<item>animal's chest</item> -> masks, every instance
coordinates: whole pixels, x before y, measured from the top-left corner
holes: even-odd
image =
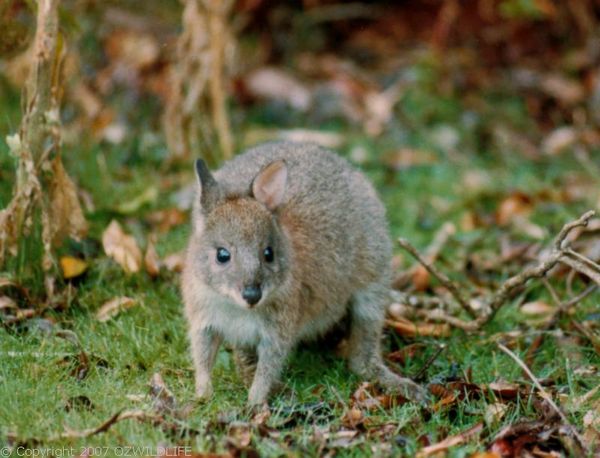
[[[207,321],[213,329],[223,336],[224,340],[230,344],[242,346],[256,346],[266,331],[264,322],[261,318],[255,311],[243,309],[234,304],[218,301],[211,304],[205,312],[209,315]]]

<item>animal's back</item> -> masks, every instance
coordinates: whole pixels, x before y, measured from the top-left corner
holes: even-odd
[[[328,302],[347,302],[353,292],[372,282],[378,282],[386,285],[389,280],[391,249],[384,209],[371,184],[343,158],[314,144],[277,142],[263,145],[249,150],[224,165],[216,174],[217,180],[224,186],[227,194],[247,195],[252,180],[263,167],[276,160],[283,159],[288,167],[288,180],[283,203],[279,211],[279,219],[292,241],[295,257],[291,262],[294,277],[300,281],[305,291],[309,291],[307,301]]]

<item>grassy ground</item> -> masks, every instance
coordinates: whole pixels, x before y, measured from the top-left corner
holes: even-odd
[[[214,373],[215,397],[204,405],[193,401],[193,378],[178,290],[178,275],[164,270],[156,280],[143,273],[128,276],[112,261],[100,255],[91,257],[91,269],[75,285],[77,292],[66,311],[49,313],[44,320],[32,320],[16,328],[0,328],[0,444],[14,437],[30,446],[57,447],[108,446],[107,456],[116,455],[114,445],[153,447],[166,444],[185,444],[198,451],[226,451],[228,432],[224,425],[234,418],[245,422],[251,417],[243,410],[246,392],[234,370],[231,354],[221,350]],[[388,209],[393,236],[403,235],[422,248],[445,221],[453,221],[460,227],[455,241],[444,250],[441,266],[451,272],[467,246],[498,252],[499,228],[460,230],[464,212],[492,213],[500,197],[517,189],[533,195],[559,186],[567,173],[589,173],[578,162],[565,158],[532,162],[503,150],[483,150],[477,140],[481,127],[462,122],[466,111],[457,101],[430,97],[426,88],[405,98],[399,112],[411,127],[404,132],[399,123],[377,140],[365,138],[354,128],[338,123],[331,127],[347,139],[341,153],[349,155],[359,146],[367,153],[361,166],[378,187]],[[162,142],[139,142],[131,137],[127,144],[118,147],[88,143],[65,149],[64,156],[68,170],[92,197],[96,208],[88,216],[92,225],[90,237],[97,240],[111,219],[116,217],[142,242],[149,229],[142,216],[155,209],[172,207],[171,195],[183,184],[192,180],[191,170],[168,171],[173,180],[167,184],[161,167],[166,154]],[[274,456],[290,453],[303,456],[321,453],[314,428],[340,428],[348,399],[360,383],[333,353],[311,347],[299,350],[285,371],[286,390],[273,400],[273,414],[267,423],[281,430],[278,438],[253,433],[252,446],[262,454]],[[514,306],[508,306],[479,334],[468,336],[456,330],[447,338],[420,338],[406,340],[387,331],[385,341],[386,352],[419,341],[426,348],[395,369],[413,376],[443,341],[448,347],[427,371],[426,382],[447,380],[470,372],[474,383],[486,383],[499,380],[524,381],[523,375],[513,362],[496,348],[494,336],[498,333],[522,329],[524,334],[515,350],[522,354],[537,333],[526,325]],[[353,448],[340,449],[341,456],[364,456],[387,452],[412,456],[420,447],[424,436],[432,443],[479,423],[493,397],[461,401],[455,408],[428,412],[411,404],[368,412],[370,424],[392,424],[385,441],[367,433]],[[108,432],[77,440],[49,440],[69,428],[80,430],[97,426],[122,409],[152,409],[152,400],[146,396],[151,375],[159,371],[181,405],[193,409],[180,423],[202,434],[176,437],[149,422],[126,420],[114,425]],[[561,393],[569,397],[585,394],[597,383],[597,375],[575,370],[586,365],[600,366],[600,359],[591,347],[567,347],[564,340],[546,339],[531,369],[541,378],[552,378]],[[590,206],[585,201],[568,205],[546,203],[535,207],[532,220],[552,236],[562,224]],[[403,145],[434,150],[435,161],[394,171],[382,165],[380,153]],[[94,318],[95,311],[107,300],[123,294],[137,299],[140,304],[103,324]],[[72,375],[79,351],[68,341],[52,333],[59,328],[73,330],[90,359],[90,373],[81,381]],[[518,418],[537,417],[530,398],[513,404],[499,423],[489,424],[489,437]],[[184,248],[188,231],[186,224],[158,237],[157,248],[161,256]],[[130,215],[119,215],[114,207],[139,195],[150,186],[159,187],[159,198]],[[12,159],[8,158],[6,144],[0,145],[0,207],[5,205],[10,194]],[[440,125],[458,132],[460,154],[452,156],[431,140]],[[36,275],[30,259],[11,260],[7,275],[30,282]],[[240,130],[282,126],[272,124],[263,112],[247,115]],[[496,108],[517,114],[515,123],[529,127],[518,98]],[[486,183],[475,192],[464,185],[464,176],[470,171],[485,173]],[[581,319],[598,310],[598,296],[591,296],[576,309]],[[0,120],[2,137],[19,123],[16,108]],[[473,442],[452,451],[451,456],[465,456],[484,447],[484,443]],[[525,290],[526,298],[548,300],[547,292],[538,283]],[[569,414],[574,424],[581,425],[584,407]],[[299,119],[307,128],[319,125],[310,119]],[[40,291],[40,284],[26,283],[27,288]],[[17,97],[8,96],[12,108]]]

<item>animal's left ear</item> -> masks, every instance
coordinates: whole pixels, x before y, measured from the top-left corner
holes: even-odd
[[[253,180],[252,187],[252,193],[255,198],[266,206],[270,210],[274,210],[282,203],[287,181],[287,166],[283,160],[279,160],[271,163],[262,169]]]

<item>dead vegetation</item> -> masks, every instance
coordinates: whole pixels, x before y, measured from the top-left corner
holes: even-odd
[[[235,46],[229,20],[234,4],[233,0],[222,1],[214,0],[187,0],[184,5],[182,20],[183,30],[177,41],[175,65],[171,68],[171,94],[166,105],[163,122],[167,143],[174,158],[191,158],[193,153],[200,154],[212,167],[233,156],[233,142],[226,102],[226,89],[223,84],[232,70],[233,55]],[[215,138],[219,146],[215,148]]]
[[[54,260],[53,248],[67,236],[79,238],[86,234],[88,226],[80,206],[75,185],[63,168],[60,152],[61,123],[60,119],[61,75],[62,62],[66,51],[66,44],[59,32],[58,15],[59,0],[45,0],[39,2],[37,14],[37,26],[31,54],[32,61],[23,95],[23,115],[19,132],[7,138],[11,154],[18,162],[12,201],[0,213],[0,265],[4,264],[7,256],[16,256],[24,238],[35,236],[35,220],[41,218],[43,252],[42,266],[46,274],[46,288],[48,295],[52,297]]]

